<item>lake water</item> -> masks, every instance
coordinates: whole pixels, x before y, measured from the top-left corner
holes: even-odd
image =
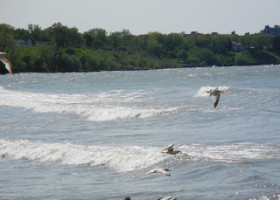
[[[96,200],[121,200],[128,196],[133,200],[154,200],[164,196],[173,196],[179,199],[222,200],[280,200],[280,65],[265,65],[263,66],[194,68],[142,71],[83,73],[26,73],[0,76],[0,199],[11,200],[60,200],[65,199]],[[213,107],[214,99],[206,92],[216,87],[224,92],[217,107]],[[172,143],[179,146],[181,153],[174,155],[160,153],[164,147]],[[158,174],[145,174],[153,168],[169,168],[171,176],[162,176]]]

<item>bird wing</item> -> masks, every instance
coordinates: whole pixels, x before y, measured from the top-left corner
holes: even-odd
[[[153,169],[147,172],[146,173],[146,174],[150,174],[155,173],[166,176],[171,176],[166,170],[162,169]]]
[[[220,95],[217,95],[214,103],[214,108],[216,108],[220,99]]]
[[[178,151],[179,147],[180,146],[176,146],[174,147],[173,148],[173,153],[176,153]]]
[[[167,176],[171,176],[168,172],[162,169],[157,169],[156,172],[162,175]]]
[[[171,144],[167,146],[166,149],[170,151],[171,150],[173,149],[174,144]]]
[[[0,60],[4,63],[5,67],[9,72],[9,73],[14,74],[12,67],[12,66],[11,62],[7,59],[5,58],[0,58]]]
[[[155,173],[155,170],[153,169],[147,172],[145,173],[148,174]]]
[[[177,200],[177,198],[170,196],[164,196],[166,197],[162,197],[157,200]]]
[[[169,151],[173,151],[173,148],[174,144],[171,144],[167,146],[162,150],[162,153],[167,153]]]

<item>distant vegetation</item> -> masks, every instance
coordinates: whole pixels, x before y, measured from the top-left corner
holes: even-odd
[[[245,35],[241,36],[234,34],[202,34],[194,33],[190,34],[178,33],[163,34],[158,32],[153,32],[142,35],[133,35],[127,30],[109,33],[102,29],[92,29],[81,34],[77,28],[70,28],[59,23],[56,23],[51,26],[43,30],[37,25],[30,24],[27,29],[19,29],[6,24],[0,24],[0,51],[7,52],[16,72],[81,72],[111,70],[135,70],[164,68],[187,67],[221,66],[242,65],[275,64],[280,64],[280,38],[271,35],[257,34]]]

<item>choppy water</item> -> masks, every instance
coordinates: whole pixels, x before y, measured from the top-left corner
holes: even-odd
[[[35,73],[0,76],[0,199],[44,200],[49,199],[123,199],[129,195],[133,200],[156,199],[163,196],[173,196],[179,199],[220,199],[253,200],[280,199],[280,66],[268,66],[201,68],[144,71],[124,72],[72,73],[39,74]],[[206,91],[217,87],[224,92],[216,109],[213,108],[213,100]],[[161,153],[163,147],[172,143],[179,145],[181,153],[174,156]],[[146,172],[157,167],[171,169],[170,177],[153,174],[146,175]]]

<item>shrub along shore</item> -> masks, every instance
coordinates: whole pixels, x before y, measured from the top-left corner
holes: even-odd
[[[131,70],[142,70],[168,68],[218,66],[276,64],[280,64],[280,37],[258,33],[256,34],[239,35],[235,34],[201,34],[194,32],[190,34],[183,33],[176,33],[164,34],[157,32],[152,32],[141,35],[132,35],[128,30],[124,30],[116,32],[108,33],[103,29],[91,29],[81,34],[76,27],[70,28],[59,23],[56,23],[51,26],[43,30],[37,25],[30,24],[27,29],[23,29],[15,28],[7,24],[0,24],[0,51],[8,53],[15,72],[79,72],[102,71]]]

